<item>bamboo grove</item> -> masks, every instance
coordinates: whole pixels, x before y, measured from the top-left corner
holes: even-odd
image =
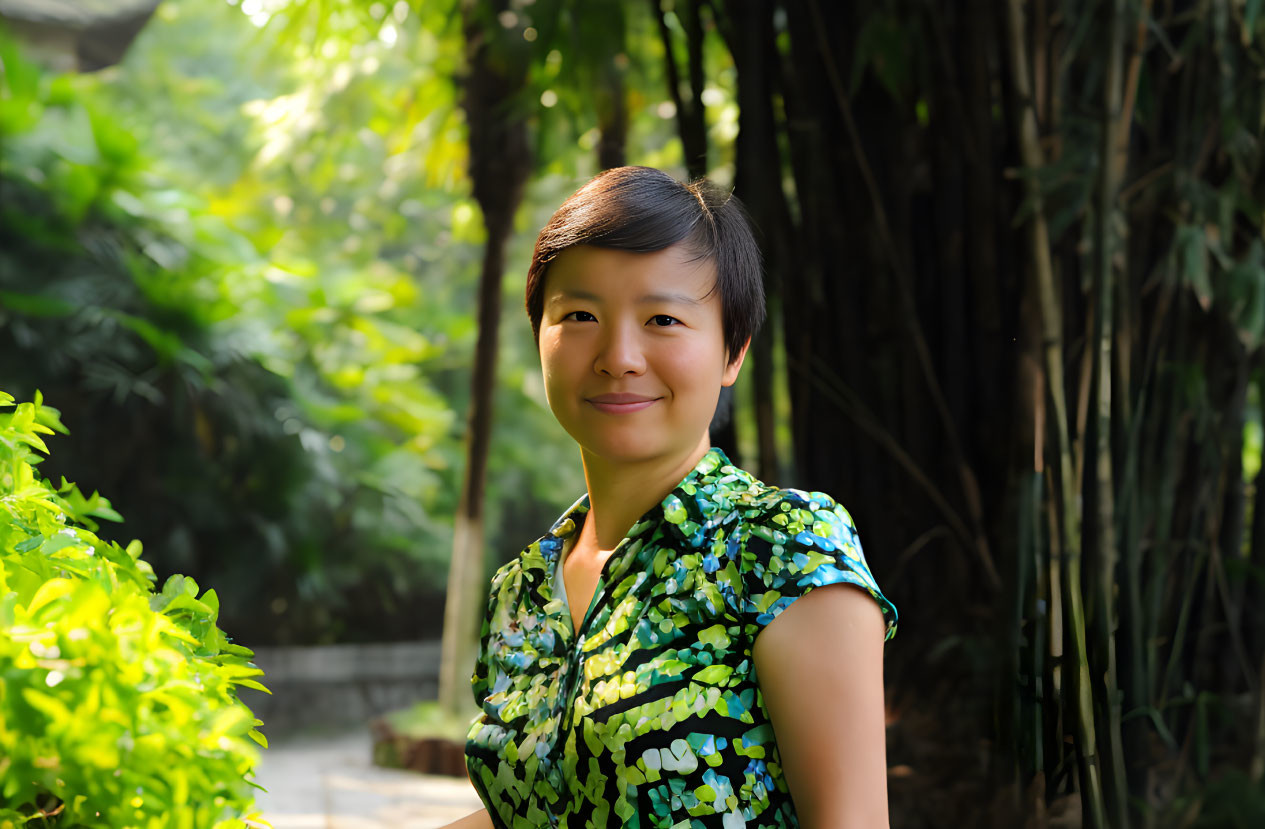
[[[1265,487],[1259,487],[1260,341],[1265,332],[1265,164],[1265,9],[1260,2],[1116,0],[825,3],[821,0],[649,0],[687,169],[694,174],[727,166],[763,237],[773,320],[751,351],[756,456],[744,459],[765,477],[835,492],[853,509],[881,581],[902,607],[903,634],[889,655],[894,761],[909,761],[911,774],[893,781],[897,825],[1012,826],[1059,809],[1079,810],[1085,826],[1221,825],[1218,809],[1260,809],[1265,753],[1265,516]],[[540,2],[518,8],[559,42],[606,44],[597,57],[577,47],[580,86],[596,101],[602,166],[624,162],[620,74],[605,66],[627,25],[621,12],[596,19],[586,6]],[[701,112],[707,53],[725,50],[735,73],[739,132],[732,148],[709,146]],[[783,384],[790,394],[794,458],[777,458],[771,405]],[[932,751],[900,736],[929,720],[941,744]]]
[[[886,581],[904,603],[909,641],[890,657],[896,695],[905,679],[969,691],[991,681],[988,712],[975,721],[987,749],[977,761],[983,781],[1014,784],[1009,796],[980,798],[953,825],[1011,824],[1007,809],[1038,815],[1047,803],[1080,803],[1086,826],[1184,825],[1216,808],[1196,793],[1215,780],[1224,803],[1259,802],[1265,743],[1262,588],[1265,571],[1265,487],[1255,487],[1260,452],[1244,452],[1244,435],[1259,434],[1259,342],[1265,331],[1265,174],[1260,143],[1265,136],[1265,19],[1259,4],[1226,2],[1010,2],[825,4],[705,3],[731,40],[761,31],[786,32],[733,50],[743,98],[735,180],[764,231],[789,372],[797,473],[803,483],[835,489],[857,508],[869,549],[882,551]],[[951,719],[964,712],[945,693],[917,695],[915,706]],[[970,740],[969,729],[946,722],[945,739]]]

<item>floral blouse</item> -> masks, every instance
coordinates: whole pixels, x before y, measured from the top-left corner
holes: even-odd
[[[606,562],[578,636],[565,603],[553,593],[556,565],[565,540],[581,526],[588,508],[587,496],[575,504],[550,530],[494,575],[472,689],[483,714],[471,725],[466,750],[469,776],[497,827],[721,827],[798,827],[774,735],[753,667],[752,647],[757,634],[801,595],[822,584],[849,583],[865,589],[882,607],[889,639],[896,630],[897,611],[878,588],[865,561],[849,514],[826,494],[769,487],[733,465],[719,449],[712,449],[674,490],[632,527]]]

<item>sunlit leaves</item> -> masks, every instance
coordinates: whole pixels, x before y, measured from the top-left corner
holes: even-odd
[[[69,482],[56,489],[34,473],[32,465],[46,449],[41,436],[64,430],[57,411],[36,401],[13,406],[13,398],[1,392],[0,423],[0,673],[0,817],[22,821],[57,799],[64,824],[107,827],[190,827],[238,825],[254,804],[249,775],[259,755],[248,739],[258,723],[236,696],[236,686],[261,688],[248,650],[230,645],[216,624],[219,602],[214,590],[201,593],[193,580],[175,575],[157,595],[151,589],[152,574],[135,543],[124,549],[96,538],[90,516],[119,520],[107,501],[95,493],[88,498]]]
[[[441,585],[460,470],[460,437],[474,337],[474,288],[483,237],[481,218],[468,195],[466,129],[458,99],[464,44],[456,2],[381,3],[321,0],[243,4],[165,0],[121,65],[95,77],[46,76],[14,59],[0,88],[0,123],[7,124],[0,174],[29,184],[30,204],[6,216],[6,227],[23,243],[0,251],[0,302],[9,333],[22,337],[21,382],[77,388],[78,441],[93,442],[89,427],[123,435],[72,461],[112,480],[130,481],[133,467],[156,457],[136,480],[162,476],[163,501],[129,513],[154,549],[160,569],[194,569],[216,586],[241,581],[241,590],[223,590],[225,618],[257,618],[256,607],[273,607],[288,636],[340,636],[331,625],[355,591],[372,606]],[[542,397],[523,394],[523,375],[536,371],[535,352],[520,309],[521,282],[535,230],[593,163],[564,117],[547,127],[560,135],[538,203],[519,216],[511,255],[502,361],[507,368],[493,469],[493,540],[502,555],[539,527],[541,501],[551,510],[573,498],[579,476],[528,464],[512,450],[521,444],[574,470],[569,445],[548,416]],[[562,91],[575,62],[558,51],[546,82]],[[656,118],[648,146],[671,146],[672,123]],[[494,525],[503,491],[517,526],[510,532]],[[638,107],[663,95],[653,74],[653,95],[634,82],[630,98]],[[110,485],[120,502],[142,494]]]

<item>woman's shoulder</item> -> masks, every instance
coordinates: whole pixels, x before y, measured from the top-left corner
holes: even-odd
[[[490,581],[490,595],[493,600],[521,591],[530,581],[538,580],[546,565],[545,554],[541,547],[550,537],[546,536],[530,544],[495,570]]]
[[[833,497],[821,491],[808,491],[790,487],[774,487],[749,476],[750,482],[733,501],[746,525],[808,534],[803,541],[811,541],[814,530],[833,535],[855,536],[855,525],[849,512]]]
[[[855,540],[855,526],[849,512],[831,496],[823,492],[773,486],[760,480],[749,472],[731,463],[726,463],[713,470],[686,492],[696,497],[705,518],[719,518],[718,524],[729,524],[736,520],[743,529],[765,535],[775,532],[796,537],[803,534],[802,542],[812,544],[815,535],[825,539]]]
[[[783,555],[809,549],[825,553],[842,553],[850,558],[862,559],[856,527],[851,515],[843,505],[826,493],[786,487],[781,488],[767,487],[764,492],[755,493],[743,513],[743,523],[748,534],[769,544],[760,546],[770,553]]]
[[[766,625],[799,596],[817,587],[837,583],[847,583],[863,589],[879,602],[888,622],[888,638],[895,632],[896,609],[879,588],[866,560],[852,516],[842,504],[826,493],[789,488],[766,487],[763,491],[753,493],[749,509],[744,512],[740,567],[749,611],[755,612],[757,625]]]

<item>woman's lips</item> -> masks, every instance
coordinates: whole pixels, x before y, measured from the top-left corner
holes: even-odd
[[[585,399],[595,408],[605,413],[616,414],[632,413],[647,408],[659,399],[636,394],[622,393],[611,393],[592,397]]]

